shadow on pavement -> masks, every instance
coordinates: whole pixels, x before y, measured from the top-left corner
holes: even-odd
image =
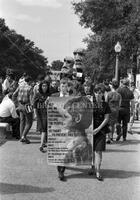
[[[134,150],[130,150],[116,149],[108,149],[104,152],[106,153],[107,152],[113,152],[126,153],[136,153],[138,151]]]
[[[140,132],[133,130],[133,132],[132,130],[133,134],[140,134]]]
[[[113,178],[124,179],[132,177],[139,177],[140,176],[140,172],[134,171],[127,171],[123,170],[109,169],[103,169],[102,172],[104,177],[107,178]]]
[[[7,141],[8,140],[5,140],[0,142],[0,146],[4,145]]]
[[[40,135],[38,136],[39,135],[35,136],[29,135],[28,138],[32,140],[39,140],[40,141],[41,136]]]
[[[134,130],[135,129],[140,129],[140,127],[133,127],[132,129]]]
[[[87,169],[80,168],[70,167],[66,167],[66,173],[68,168],[68,170],[69,170],[77,172],[79,172],[74,174],[73,173],[72,171],[72,175],[71,173],[70,175],[66,175],[66,179],[71,179],[75,178],[82,179],[92,179],[96,177],[92,175],[93,176],[88,175],[88,170],[89,172],[90,167]]]
[[[42,142],[38,141],[32,141],[32,138],[31,140],[31,144],[40,144]]]
[[[119,170],[115,169],[103,169],[101,170],[104,178],[110,178],[125,179],[132,177],[138,177],[140,176],[140,172],[132,171]],[[88,169],[81,169],[83,170],[79,169],[75,170],[76,169],[71,168],[71,170],[78,171],[80,172],[78,173],[77,173],[66,176],[67,179],[78,178],[78,179],[83,178],[81,179],[85,178],[90,179],[96,178],[95,175],[89,176],[88,173]]]
[[[55,191],[54,188],[50,187],[51,188],[45,188],[37,187],[29,185],[24,185],[12,184],[4,183],[0,183],[0,193],[4,195],[5,193],[5,195],[8,194],[25,193],[42,193],[53,192]]]
[[[118,141],[113,144],[119,144],[120,146],[127,145],[136,145],[140,144],[140,140],[134,140],[136,139],[131,140],[129,139],[124,142],[122,141]]]

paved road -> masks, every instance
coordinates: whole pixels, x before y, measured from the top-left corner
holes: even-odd
[[[139,200],[140,198],[140,122],[136,122],[134,125],[134,135],[128,135],[128,140],[124,143],[121,141],[112,145],[107,145],[107,151],[103,155],[102,173],[104,177],[104,182],[97,181],[94,176],[92,177],[88,176],[88,167],[75,168],[66,170],[67,182],[60,182],[57,177],[56,167],[47,165],[47,153],[41,153],[38,149],[40,141],[40,136],[35,134],[30,135],[32,143],[28,145],[12,140],[8,141],[0,147],[0,190],[1,194],[0,199],[3,200],[87,200]],[[34,130],[34,126],[32,130]]]

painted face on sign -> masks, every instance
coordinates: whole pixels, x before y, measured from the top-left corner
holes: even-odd
[[[63,94],[67,94],[68,92],[68,83],[63,83],[61,84],[60,85],[60,92]]]
[[[42,89],[43,93],[47,93],[46,92],[48,88],[48,85],[45,83],[42,84]]]
[[[64,118],[63,123],[63,127],[69,129],[71,127],[72,127],[73,122],[72,115],[67,112],[67,110],[64,110],[63,113],[63,120]]]
[[[52,81],[51,87],[52,86],[53,88],[57,88],[57,82],[56,81]]]
[[[72,74],[73,73],[73,69],[74,61],[72,57],[65,57],[64,59],[64,63],[62,67],[61,73],[68,74]]]
[[[84,53],[84,49],[83,48],[79,48],[77,49],[73,52],[75,65],[78,66],[80,67],[78,68],[82,67],[83,63]]]
[[[90,94],[90,86],[86,85],[85,84],[84,89],[85,94]]]

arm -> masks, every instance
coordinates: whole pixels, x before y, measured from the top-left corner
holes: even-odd
[[[122,100],[122,98],[120,94],[119,106],[120,108]]]
[[[19,90],[19,86],[15,91],[12,96],[12,99],[15,105],[17,106],[18,104],[17,98]]]
[[[93,135],[95,135],[108,123],[109,119],[109,114],[105,114],[103,122],[101,123],[99,127],[93,130]]]
[[[105,102],[109,103],[109,97],[108,92],[105,99]]]
[[[29,91],[29,95],[30,105],[33,105],[33,100],[34,96],[33,89],[32,87]]]
[[[33,102],[32,100],[34,111],[34,119],[38,118],[37,117],[37,104],[39,97],[39,96],[37,92],[33,97]]]
[[[12,99],[15,100],[17,98],[19,90],[19,86],[15,91],[12,96]]]
[[[14,103],[12,103],[10,109],[11,116],[14,118],[18,118],[18,117]]]
[[[7,79],[5,79],[2,85],[3,89],[4,90],[2,91],[7,90],[9,85],[8,84]]]

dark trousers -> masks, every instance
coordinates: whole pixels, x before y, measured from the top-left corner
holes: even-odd
[[[129,109],[124,108],[120,108],[119,113],[118,121],[120,125],[122,122],[122,129],[123,138],[126,139],[127,135],[127,126],[130,119],[130,113]],[[118,135],[122,133],[120,133],[121,130],[117,129],[117,133]]]
[[[18,118],[12,118],[11,116],[9,117],[0,117],[0,122],[2,122],[9,123],[12,127],[12,136],[15,137],[20,137],[20,131],[19,126],[20,128],[20,119]]]
[[[65,171],[65,167],[63,166],[57,166],[57,169],[59,173],[64,173]]]

